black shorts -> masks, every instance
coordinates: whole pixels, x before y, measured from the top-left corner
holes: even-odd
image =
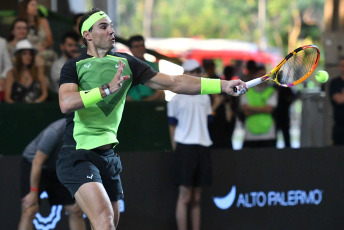
[[[82,149],[76,150],[70,147],[62,147],[61,151],[60,151],[57,163],[57,176],[64,186],[66,186],[73,197],[82,184],[90,182],[97,182],[102,183],[111,201],[116,201],[121,199],[124,197],[120,175],[121,170],[122,172],[122,167],[119,155],[115,153],[113,149],[103,151],[87,150]]]
[[[198,145],[186,145],[178,143],[177,144],[175,156],[176,162],[176,181],[177,185],[191,186],[196,187],[207,186],[212,184],[212,172],[210,152],[210,148]]]
[[[65,205],[74,204],[75,202],[73,198],[70,195],[69,191],[62,184],[58,179],[55,171],[48,171],[43,169],[41,174],[41,178],[39,188],[39,194],[45,190],[48,194],[48,200],[50,205],[56,205],[60,204]],[[21,164],[21,196],[23,197],[27,195],[30,191],[30,175],[32,164],[23,157]]]

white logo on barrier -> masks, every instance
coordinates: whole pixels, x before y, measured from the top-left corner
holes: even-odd
[[[54,205],[51,207],[51,211],[49,215],[50,216],[44,217],[38,212],[36,215],[34,221],[33,219],[33,223],[36,229],[42,230],[46,230],[55,229],[56,225],[61,218],[61,215],[62,205]],[[48,198],[48,193],[47,195],[46,191],[43,191],[40,196],[40,199],[43,199]]]
[[[231,191],[224,197],[214,197],[213,200],[217,207],[221,209],[227,209],[231,207],[234,202],[236,194],[236,186],[232,186]]]
[[[323,191],[318,189],[308,191],[300,190],[291,190],[284,192],[270,191],[266,193],[262,191],[257,191],[246,193],[239,193],[237,197],[236,207],[239,208],[239,207],[248,208],[270,206],[286,206],[309,205],[319,205],[322,201]],[[216,206],[221,209],[227,209],[231,207],[235,200],[236,196],[236,186],[233,186],[227,196],[221,197],[214,197],[213,200]]]

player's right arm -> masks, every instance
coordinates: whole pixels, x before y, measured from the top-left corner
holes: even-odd
[[[62,113],[68,113],[73,112],[80,109],[85,108],[84,102],[81,97],[80,93],[78,89],[78,85],[75,83],[65,83],[60,85],[59,92],[59,102],[60,108]],[[120,61],[118,69],[113,79],[109,84],[109,89],[111,94],[115,93],[116,92],[122,87],[122,83],[123,81],[128,79],[130,77],[128,76],[122,76],[122,73],[125,66],[125,64]],[[99,88],[101,95],[102,99],[103,98],[107,96],[105,92],[100,85]]]
[[[80,94],[78,90],[78,85],[74,83],[65,83],[60,86],[59,91],[59,102],[60,108],[62,113],[67,113],[84,108],[84,105],[81,98]]]

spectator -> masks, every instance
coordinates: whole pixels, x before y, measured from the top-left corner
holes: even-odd
[[[4,93],[5,87],[5,79],[7,74],[10,69],[12,69],[12,63],[9,55],[6,48],[6,41],[5,39],[0,37],[0,101],[4,101],[4,97],[5,97]]]
[[[212,148],[232,148],[232,135],[234,131],[235,124],[236,118],[236,113],[238,105],[238,98],[231,97],[228,95],[222,93],[220,94],[215,94],[211,95],[212,97],[212,101],[213,121],[209,125],[209,130],[211,138],[213,142]],[[234,68],[230,66],[226,66],[224,70],[224,74],[225,80],[232,80],[232,77],[234,77]]]
[[[147,101],[164,100],[164,92],[160,90],[157,91],[150,88],[144,85],[137,85],[129,90],[128,97],[127,95],[127,100],[134,101],[138,101],[142,100]],[[129,48],[134,57],[135,57],[145,62],[151,66],[155,71],[159,71],[159,69],[157,63],[152,62],[145,60],[144,55],[146,52],[145,43],[144,38],[140,35],[136,35],[129,38],[128,43]]]
[[[5,101],[9,103],[19,102],[32,103],[37,103],[45,101],[47,97],[47,89],[42,67],[37,66],[35,62],[35,56],[37,51],[27,39],[25,39],[18,42],[16,46],[15,53],[15,64],[13,69],[7,73],[6,80],[5,97]]]
[[[49,23],[47,19],[39,16],[38,11],[38,4],[36,0],[24,0],[19,3],[19,16],[27,20],[29,28],[27,38],[38,50],[39,55],[44,59],[44,73],[46,77],[50,75],[50,69],[53,61],[57,59],[57,55],[52,48],[53,44],[53,38]]]
[[[209,78],[216,79],[220,79],[220,78],[216,73],[216,67],[215,62],[211,59],[205,59],[203,62],[203,67],[205,70],[206,74]]]
[[[22,201],[22,212],[18,229],[21,230],[33,229],[33,220],[39,208],[39,195],[42,191],[46,191],[49,196],[49,204],[52,205],[62,204],[69,217],[69,226],[71,230],[85,230],[86,226],[83,218],[83,214],[81,210],[70,195],[68,190],[60,183],[56,175],[56,163],[57,155],[63,143],[63,136],[66,124],[65,119],[59,119],[51,124],[40,133],[24,150],[21,165],[21,194],[23,198]]]
[[[14,63],[14,52],[17,42],[21,40],[26,39],[28,34],[28,24],[26,20],[27,19],[20,18],[16,18],[11,25],[9,34],[7,38],[7,47],[12,60]]]
[[[344,57],[341,57],[339,64],[340,76],[337,77],[332,80],[330,84],[329,90],[330,98],[333,108],[334,126],[333,124],[332,135],[333,145],[344,145]]]
[[[179,192],[176,209],[176,214],[177,226],[179,230],[187,229],[188,207],[190,207],[192,229],[200,229],[201,219],[201,210],[200,203],[202,186],[209,186],[212,182],[212,176],[210,156],[210,147],[212,143],[209,134],[207,124],[208,119],[211,114],[211,104],[209,95],[190,95],[176,94],[168,104],[168,113],[170,128],[170,136],[173,150],[175,150],[177,183],[179,187]],[[182,65],[186,74],[201,77],[201,65],[195,60],[191,59],[186,61]]]
[[[245,136],[244,147],[276,147],[276,137],[274,120],[272,114],[274,110],[277,105],[277,94],[275,90],[272,86],[269,86],[267,82],[265,82],[254,87],[249,90],[246,94],[242,96],[240,102],[241,108],[245,117]],[[266,74],[265,67],[258,67],[256,74],[252,77],[260,77]]]
[[[79,55],[78,51],[78,47],[79,35],[73,31],[69,31],[71,32],[67,32],[62,36],[60,44],[60,48],[62,53],[61,57],[53,63],[50,76],[50,82],[49,87],[52,92],[56,94],[57,94],[59,89],[60,73],[63,66],[67,61],[78,56]]]
[[[242,80],[246,82],[247,81],[253,78],[256,73],[257,69],[257,65],[255,61],[254,60],[251,60],[247,61],[246,65],[246,69],[244,69],[244,74],[242,78]]]
[[[296,93],[294,93],[292,89],[288,87],[284,87],[274,86],[277,90],[278,94],[278,101],[277,106],[274,112],[274,116],[276,123],[276,132],[281,131],[282,131],[283,136],[285,145],[286,148],[291,147],[290,136],[289,130],[290,128],[290,107],[293,102],[297,97]]]

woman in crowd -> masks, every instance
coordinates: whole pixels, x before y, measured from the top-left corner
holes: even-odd
[[[18,18],[14,20],[14,21],[11,25],[9,34],[7,38],[7,47],[12,60],[14,63],[14,52],[17,42],[23,39],[26,39],[28,34],[28,24],[26,20],[27,19],[19,18]]]
[[[44,69],[46,77],[50,73],[50,69],[53,61],[57,59],[57,55],[52,48],[53,44],[53,38],[49,23],[47,19],[39,16],[38,8],[38,4],[36,0],[23,0],[19,5],[19,17],[26,19],[28,23],[28,34],[27,38],[38,50],[39,55],[44,59],[45,68]]]
[[[42,66],[37,66],[35,62],[35,56],[37,51],[27,39],[25,39],[18,42],[14,53],[15,55],[15,59],[14,68],[8,72],[6,78],[5,97],[5,101],[9,103],[21,102],[28,103],[37,103],[45,101],[48,95],[47,88]]]

